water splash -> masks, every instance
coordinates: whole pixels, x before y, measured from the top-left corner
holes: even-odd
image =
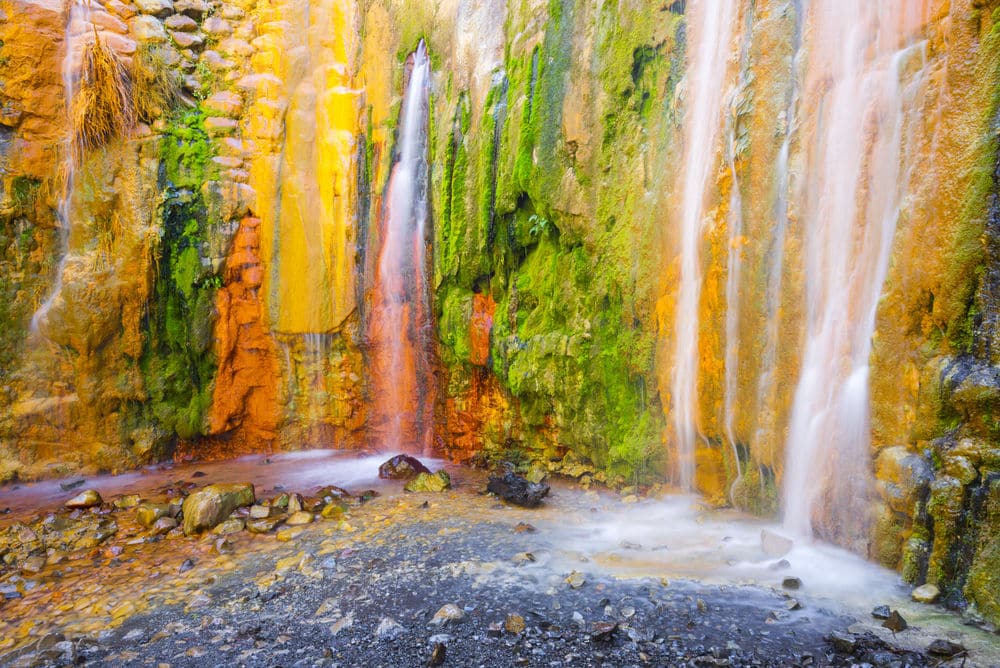
[[[785,530],[798,535],[811,535],[814,529],[822,536],[857,548],[864,544],[867,528],[866,516],[871,485],[870,446],[869,358],[877,304],[882,289],[904,189],[901,158],[905,113],[902,64],[914,47],[907,42],[927,10],[926,3],[906,0],[872,3],[865,0],[824,0],[811,4],[808,18],[811,41],[804,89],[808,99],[801,113],[810,120],[805,139],[808,176],[805,191],[806,340],[788,434],[783,494]]]
[[[676,446],[679,459],[679,483],[685,489],[693,488],[695,443],[698,436],[697,379],[699,360],[699,305],[702,285],[701,248],[706,198],[717,153],[730,48],[736,29],[739,3],[735,0],[702,0],[690,4],[687,12],[689,55],[687,79],[689,94],[683,133],[684,151],[681,188],[680,235],[681,276],[675,319],[675,344],[672,383],[673,406],[672,415]]]
[[[398,140],[397,160],[390,175],[381,223],[381,244],[376,271],[372,309],[368,327],[374,403],[372,425],[378,448],[428,453],[430,449],[433,388],[428,352],[433,335],[430,311],[430,296],[426,276],[427,257],[426,226],[428,215],[428,133],[430,78],[430,61],[422,40],[412,57],[412,67],[402,106]]]

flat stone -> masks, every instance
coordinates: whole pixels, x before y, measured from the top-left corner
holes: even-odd
[[[201,29],[208,35],[213,38],[218,39],[232,35],[232,26],[228,21],[220,17],[213,16],[204,21]]]
[[[466,616],[464,610],[455,604],[446,604],[437,611],[429,623],[432,626],[442,626],[450,623],[462,621]]]
[[[170,31],[169,34],[175,44],[182,49],[190,49],[196,51],[200,50],[204,44],[204,37],[199,33],[193,33],[177,31]]]
[[[262,519],[270,517],[271,509],[270,507],[259,505],[254,505],[250,507],[249,514],[250,519]]]
[[[213,117],[238,117],[241,113],[243,109],[243,101],[240,95],[231,91],[220,91],[213,94],[202,102],[202,108]]]
[[[308,524],[312,522],[314,518],[313,514],[307,511],[299,511],[290,515],[286,521],[289,526],[295,526]]]
[[[212,529],[212,533],[218,535],[226,535],[243,531],[245,527],[245,521],[237,518],[230,518],[217,525]]]
[[[191,535],[205,529],[210,529],[226,519],[236,508],[252,505],[255,501],[254,485],[247,483],[210,485],[188,496],[183,503],[184,522],[183,527],[185,535]]]
[[[136,507],[141,501],[139,494],[132,494],[130,495],[126,495],[116,498],[113,502],[114,507],[117,509],[126,509]]]
[[[174,5],[174,9],[179,13],[183,14],[197,20],[206,14],[210,9],[208,3],[203,0],[178,0]]]
[[[96,490],[88,489],[65,502],[65,507],[74,509],[81,508],[90,508],[102,504],[102,499],[100,495]]]
[[[174,6],[171,0],[135,0],[134,4],[139,13],[161,17],[162,18],[174,12]]]
[[[935,584],[924,584],[914,589],[911,593],[911,597],[913,601],[929,604],[936,602],[940,596],[940,590]]]
[[[127,20],[136,15],[135,9],[130,5],[124,3],[119,0],[106,0],[103,5],[107,11],[121,19]]]
[[[134,17],[131,21],[131,31],[134,38],[141,42],[154,43],[158,43],[166,41],[167,35],[162,22],[154,16],[145,14]]]
[[[162,24],[167,28],[171,30],[183,32],[195,32],[198,28],[197,22],[188,16],[181,14],[174,14],[166,19]]]
[[[178,526],[177,520],[171,517],[164,516],[159,518],[153,523],[151,528],[154,535],[162,535],[170,532]]]
[[[269,518],[253,519],[247,521],[246,528],[248,532],[258,534],[271,532],[276,527],[284,522],[284,517],[278,516]]]

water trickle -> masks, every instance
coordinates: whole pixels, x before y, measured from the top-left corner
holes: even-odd
[[[907,0],[873,3],[862,0],[826,0],[811,4],[807,18],[810,44],[804,90],[809,99],[803,112],[808,175],[805,191],[806,340],[788,434],[783,495],[785,529],[799,535],[818,534],[848,545],[863,544],[867,529],[865,520],[871,484],[870,453],[869,359],[878,298],[881,292],[906,181],[902,166],[902,142],[906,116],[903,63],[913,54],[910,37],[926,13],[927,3]]]
[[[399,128],[397,158],[390,175],[380,227],[380,247],[374,284],[374,294],[368,328],[373,396],[371,422],[376,448],[428,453],[431,446],[431,411],[434,389],[428,354],[433,336],[429,289],[426,278],[427,260],[426,226],[428,215],[428,127],[430,79],[430,62],[422,40],[412,57],[412,67],[403,100]]]
[[[684,150],[679,221],[681,274],[675,319],[675,344],[672,382],[674,435],[679,461],[679,484],[686,489],[693,488],[695,443],[698,437],[697,380],[699,360],[699,305],[702,285],[701,248],[706,199],[717,152],[730,47],[737,26],[738,4],[735,0],[703,0],[688,7],[688,101],[683,132]]]
[[[79,148],[76,140],[78,128],[74,122],[73,106],[78,88],[82,54],[88,39],[97,39],[96,33],[92,35],[88,30],[91,25],[89,0],[73,0],[69,10],[65,32],[65,51],[61,65],[61,72],[64,89],[66,119],[66,135],[63,141],[65,158],[63,162],[64,178],[63,190],[57,208],[61,252],[53,286],[47,297],[31,317],[30,330],[32,335],[40,335],[52,305],[62,290],[63,276],[69,255],[69,238],[72,221],[72,203],[77,167],[80,159]]]

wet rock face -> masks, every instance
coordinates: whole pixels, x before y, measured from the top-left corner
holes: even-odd
[[[393,457],[382,464],[379,468],[379,477],[383,479],[390,479],[407,480],[415,477],[421,474],[431,474],[430,470],[416,458],[405,454],[401,454]]]
[[[501,477],[492,476],[488,481],[487,490],[504,500],[515,505],[530,508],[534,508],[540,505],[542,501],[550,492],[550,485],[543,483],[532,483],[525,478],[512,472],[507,472]]]
[[[222,522],[237,508],[254,505],[255,499],[254,486],[248,483],[209,485],[188,496],[182,506],[184,534],[191,535],[206,529],[211,529]]]

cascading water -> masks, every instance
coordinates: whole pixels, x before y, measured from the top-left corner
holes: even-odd
[[[378,447],[429,453],[430,447],[433,387],[428,356],[429,343],[432,338],[429,293],[426,277],[426,226],[428,215],[428,132],[430,77],[430,61],[422,40],[412,57],[412,68],[403,100],[399,127],[397,158],[389,179],[380,227],[380,243],[368,329],[373,397],[372,424]]]
[[[672,385],[673,403],[672,418],[679,463],[679,484],[685,489],[693,488],[695,444],[698,437],[697,380],[699,361],[699,306],[702,283],[701,252],[703,221],[706,210],[705,201],[717,155],[726,77],[731,44],[736,28],[739,3],[735,0],[705,0],[691,3],[688,9],[688,100],[683,133],[683,160],[679,222],[681,275],[675,318],[675,334]]]
[[[79,154],[76,140],[77,130],[74,121],[73,107],[78,85],[82,52],[87,40],[97,37],[89,32],[91,26],[89,0],[73,0],[70,7],[65,34],[65,51],[61,66],[67,122],[67,129],[64,145],[65,158],[63,163],[64,175],[63,192],[57,206],[61,252],[53,287],[44,301],[32,315],[30,327],[32,334],[39,334],[55,300],[62,290],[63,276],[69,254],[69,238],[72,221],[71,209]]]
[[[912,53],[908,38],[926,14],[927,3],[907,0],[873,3],[863,0],[821,0],[808,7],[809,58],[804,88],[807,177],[805,200],[806,340],[788,434],[783,494],[785,530],[806,537],[815,529],[824,537],[848,544],[861,544],[865,538],[870,479],[869,359],[877,304],[884,280],[903,193],[901,151],[905,114],[901,64]]]

